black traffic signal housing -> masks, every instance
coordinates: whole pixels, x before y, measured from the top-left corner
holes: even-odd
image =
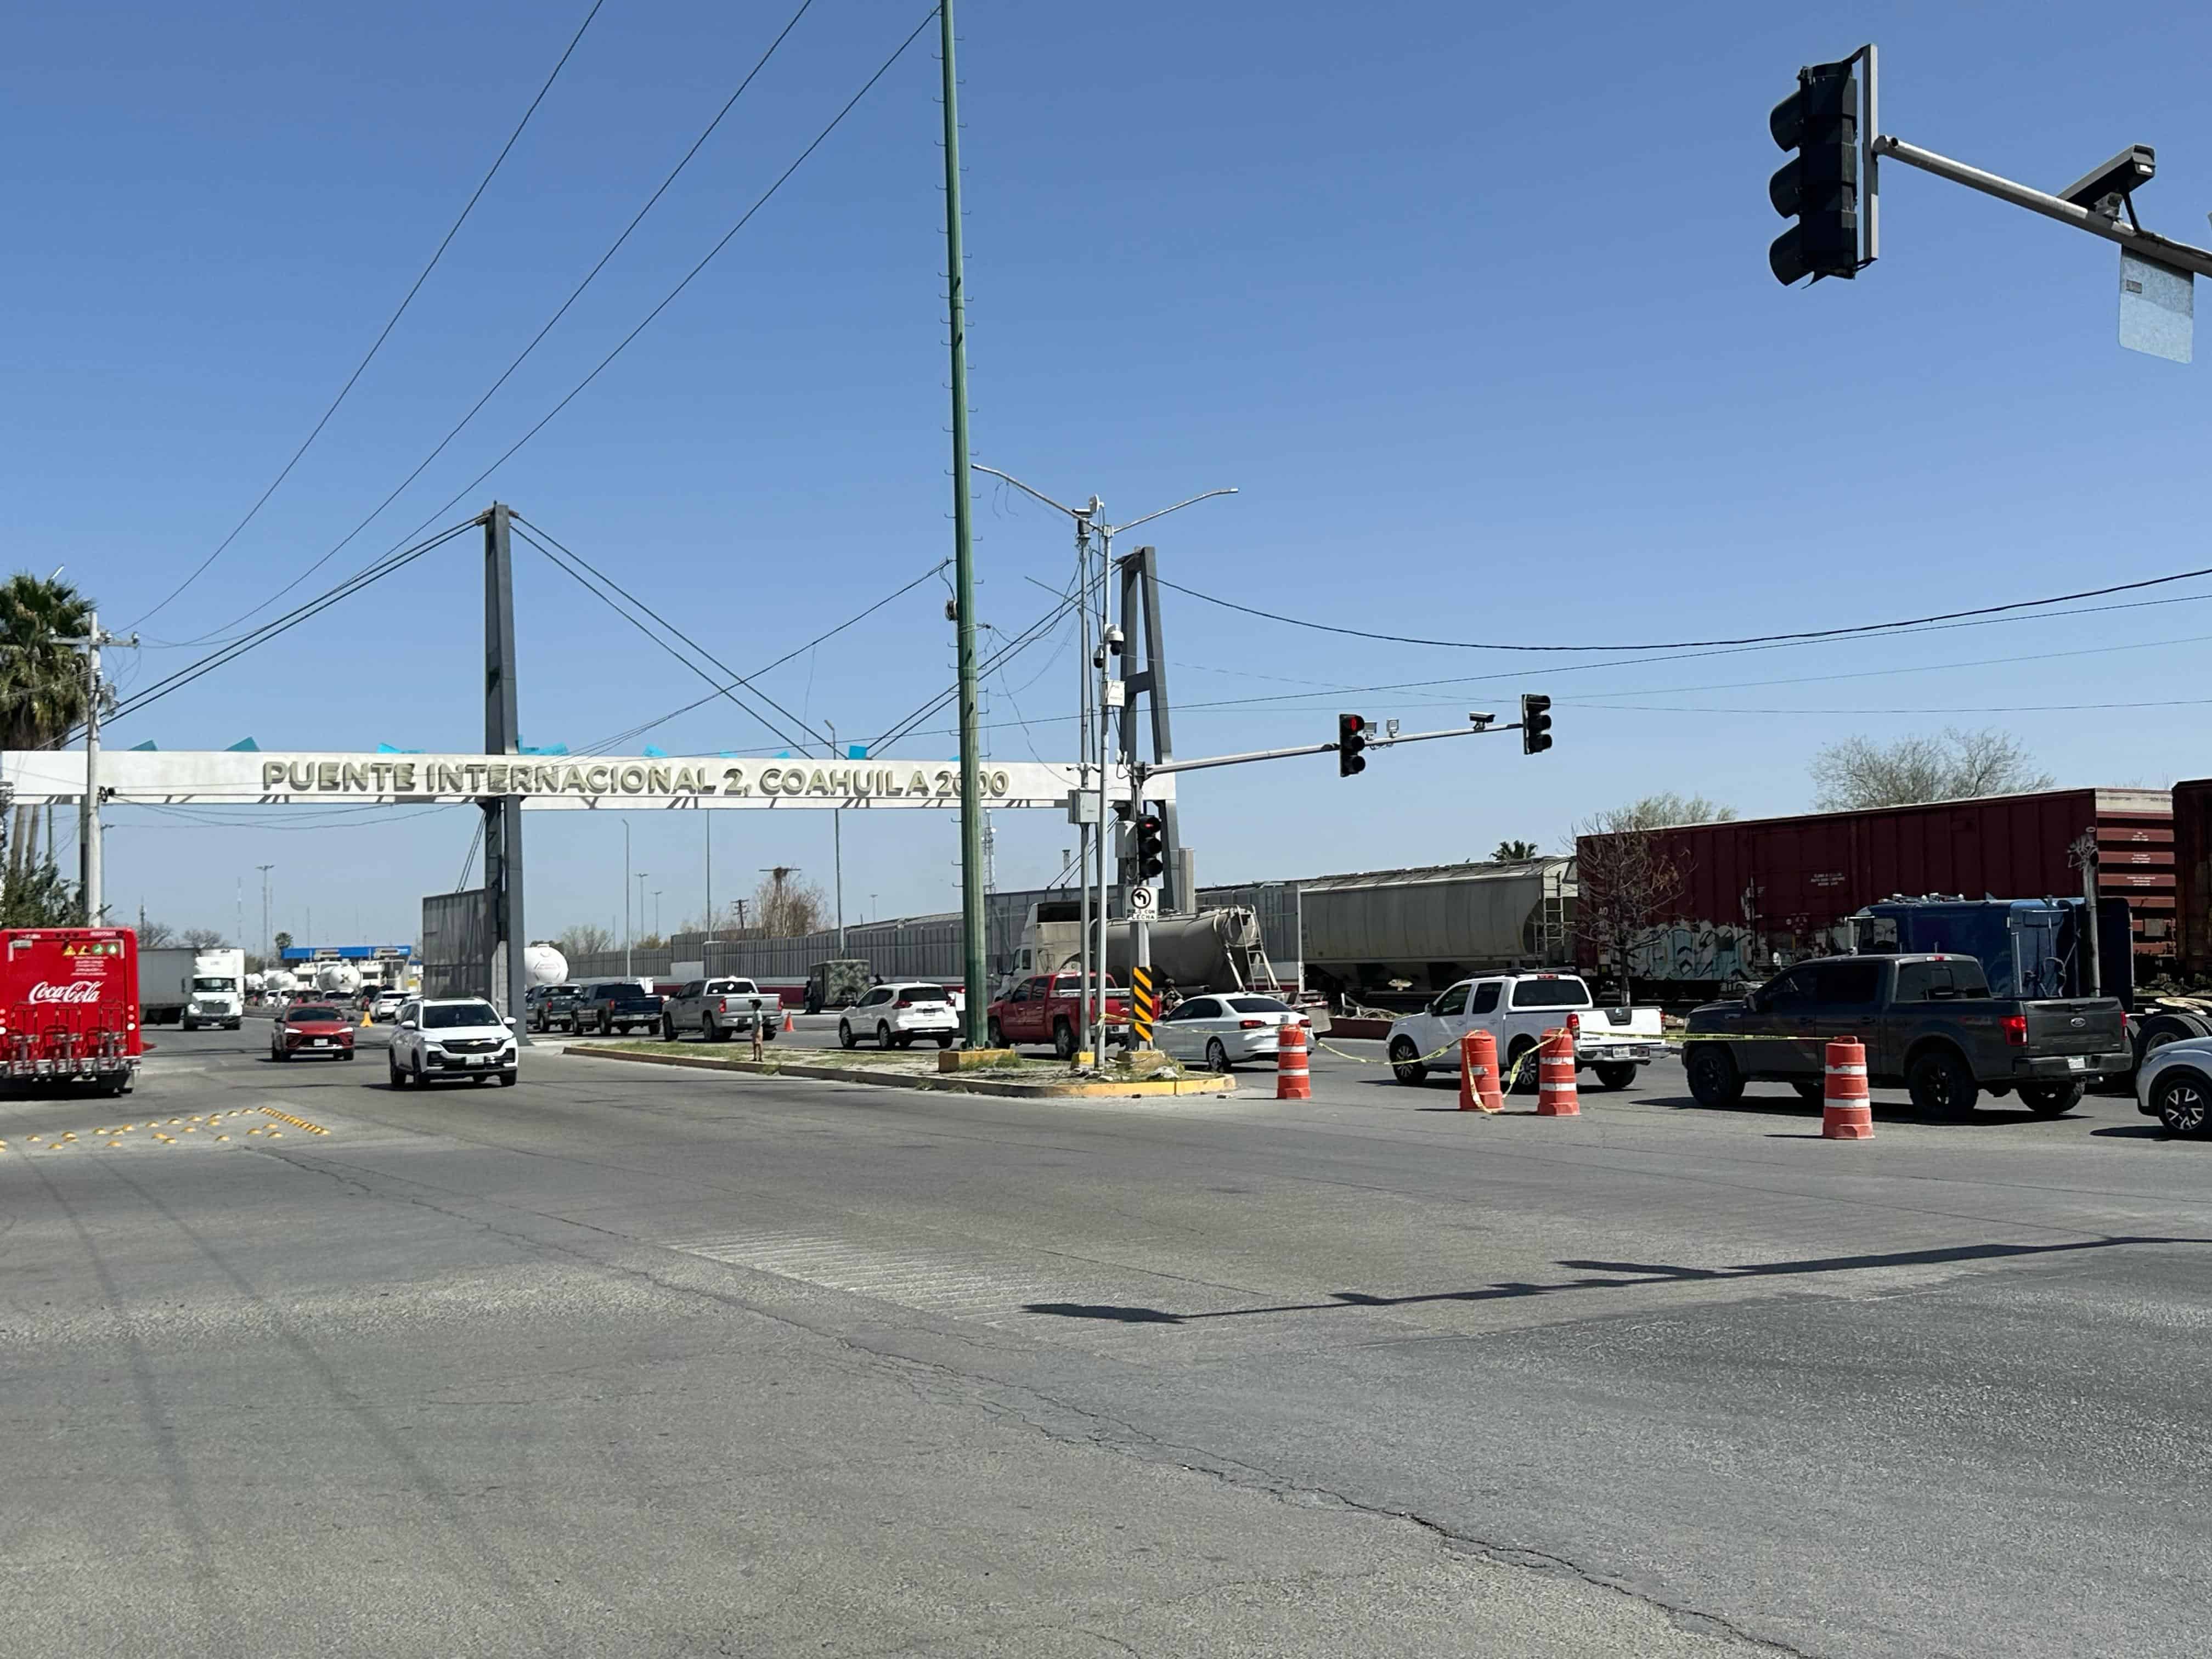
[[[1796,156],[1771,176],[1769,198],[1777,213],[1798,222],[1771,243],[1769,264],[1776,278],[1787,286],[1807,276],[1853,278],[1859,267],[1860,177],[1856,59],[1801,68],[1798,90],[1775,107],[1770,117],[1770,131],[1777,145]]]
[[[1164,866],[1164,823],[1159,813],[1148,808],[1136,817],[1133,823],[1135,876],[1139,882],[1147,881],[1161,874]]]
[[[1552,701],[1548,696],[1524,695],[1521,697],[1522,720],[1521,723],[1524,753],[1534,754],[1547,750],[1553,746],[1551,705]]]
[[[1340,714],[1339,730],[1340,777],[1348,777],[1363,771],[1366,763],[1362,752],[1368,744],[1367,731],[1369,723],[1363,716],[1354,714]]]

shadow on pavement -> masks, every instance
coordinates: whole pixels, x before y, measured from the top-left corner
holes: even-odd
[[[1044,1303],[1024,1304],[1026,1312],[1071,1318],[1132,1323],[1187,1323],[1259,1315],[1509,1299],[1580,1291],[1699,1282],[1751,1281],[1775,1277],[2044,1256],[2133,1246],[2212,1243],[2212,1237],[2168,1236],[2116,1236],[2054,1244],[1980,1243],[1887,1253],[1816,1257],[1703,1269],[1662,1263],[1564,1259],[1556,1265],[1594,1275],[1549,1284],[1510,1280],[1466,1290],[1387,1297],[1351,1291],[1335,1292],[1326,1301],[1249,1307],[1183,1314],[1138,1305]]]

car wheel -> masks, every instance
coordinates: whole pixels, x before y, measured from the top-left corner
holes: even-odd
[[[664,1015],[661,1024],[661,1041],[672,1043],[678,1040],[677,1031],[672,1018]]]
[[[2018,1092],[2022,1103],[2037,1117],[2056,1117],[2070,1110],[2079,1104],[2084,1096],[2086,1085],[2081,1080],[2063,1083],[2021,1085]]]
[[[599,1034],[604,1036],[613,1034],[611,1023],[606,1012],[603,1010],[599,1016],[598,1024]]]
[[[2202,1136],[2212,1131],[2212,1085],[2197,1073],[2177,1068],[2159,1079],[2150,1091],[2150,1106],[2169,1133],[2177,1136]]]
[[[1068,1021],[1062,1019],[1054,1021],[1054,1047],[1056,1056],[1062,1060],[1072,1060],[1077,1052],[1075,1034]]]
[[[1210,1070],[1218,1074],[1226,1075],[1231,1071],[1231,1063],[1224,1045],[1218,1039],[1212,1039],[1208,1042],[1206,1052],[1206,1063]]]
[[[951,1034],[939,1036],[936,1041],[940,1050],[951,1048],[955,1042],[955,1036]]]
[[[724,1033],[711,1013],[702,1014],[701,1027],[702,1040],[709,1042],[719,1042],[724,1040]]]
[[[1593,1068],[1600,1086],[1607,1091],[1620,1091],[1630,1087],[1635,1080],[1638,1068],[1633,1062],[1600,1063]]]
[[[1533,1040],[1523,1038],[1510,1048],[1504,1068],[1510,1092],[1533,1094],[1537,1092],[1540,1069],[1537,1056],[1537,1045]]]
[[[1820,1079],[1793,1079],[1790,1085],[1800,1098],[1810,1103],[1821,1104],[1826,1101],[1826,1076]]]
[[[471,1076],[469,1079],[471,1086],[479,1086],[484,1082],[489,1080],[489,1074],[478,1073]]]
[[[879,1048],[888,1053],[894,1046],[894,1038],[887,1023],[878,1022],[876,1034]]]
[[[388,1056],[387,1066],[389,1085],[395,1090],[407,1087],[408,1079],[398,1065],[396,1059]]]
[[[1724,1107],[1735,1105],[1741,1099],[1744,1084],[1732,1055],[1718,1042],[1688,1044],[1684,1065],[1691,1093],[1701,1106]]]
[[[350,1062],[356,1059],[356,1051],[349,1047],[339,1052],[339,1059],[343,1061]]]
[[[1914,1105],[1923,1116],[1940,1121],[1963,1120],[1972,1115],[1979,1089],[1968,1066],[1955,1052],[1942,1048],[1925,1050],[1908,1066],[1906,1082]]]
[[[519,1079],[519,1071],[512,1069],[501,1072],[499,1075],[500,1085],[503,1087],[511,1087],[515,1085]]]
[[[994,1049],[1002,1049],[1007,1047],[1001,1023],[995,1018],[989,1018],[987,1022],[987,1045]]]
[[[412,1061],[410,1068],[411,1086],[419,1089],[427,1088],[428,1078],[421,1058],[418,1054]]]
[[[1391,1041],[1389,1049],[1389,1060],[1395,1077],[1400,1084],[1418,1086],[1425,1082],[1428,1071],[1427,1066],[1419,1060],[1418,1046],[1408,1037],[1401,1036]]]
[[[839,1041],[842,1048],[848,1050],[854,1048],[857,1045],[857,1041],[848,1022],[841,1019],[838,1030]]]

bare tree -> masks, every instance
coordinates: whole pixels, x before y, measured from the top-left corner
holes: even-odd
[[[2056,781],[2051,774],[2036,769],[2016,738],[1995,727],[1970,732],[1948,727],[1940,737],[1914,736],[1883,746],[1856,735],[1817,751],[1808,769],[1815,787],[1814,808],[1822,811],[1856,810],[2049,789]]]
[[[572,926],[562,932],[556,940],[556,946],[569,958],[603,953],[615,949],[616,941],[611,930],[593,925],[581,924]]]
[[[167,923],[156,921],[147,921],[142,922],[136,930],[140,948],[159,948],[169,945],[175,937],[175,930]]]
[[[1686,798],[1667,791],[1598,813],[1575,827],[1577,889],[1575,929],[1578,939],[1590,946],[1601,964],[1610,965],[1620,975],[1623,1001],[1632,1000],[1632,951],[1648,930],[1669,919],[1682,898],[1688,872],[1681,858],[1654,831],[1674,825],[1733,820],[1735,810],[1699,796]]]
[[[180,935],[182,944],[197,951],[203,951],[222,947],[225,941],[221,931],[205,928],[187,928]]]
[[[769,938],[793,937],[822,930],[826,926],[830,905],[819,884],[798,880],[795,867],[781,866],[767,871],[754,896],[752,924]]]

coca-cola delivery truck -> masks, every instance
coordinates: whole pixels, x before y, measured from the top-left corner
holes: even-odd
[[[134,1087],[142,1054],[136,938],[129,930],[101,928],[0,929],[0,1075],[14,1084],[70,1081],[112,1097]]]

